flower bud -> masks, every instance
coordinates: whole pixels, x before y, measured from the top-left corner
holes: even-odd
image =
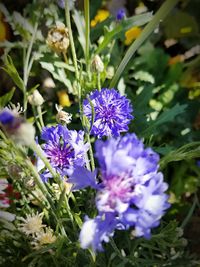
[[[92,69],[94,72],[98,72],[99,73],[103,72],[104,68],[104,65],[101,59],[97,54],[93,59],[92,64]]]
[[[35,90],[32,95],[29,95],[28,100],[31,105],[36,106],[41,106],[44,102],[44,100],[42,96],[39,92],[38,90]]]
[[[112,66],[108,66],[106,72],[106,78],[108,79],[112,79],[114,75],[114,67]]]
[[[57,53],[64,53],[66,52],[68,48],[70,43],[69,40],[69,35],[68,30],[62,22],[57,22],[55,26],[48,32],[47,41],[48,46]]]

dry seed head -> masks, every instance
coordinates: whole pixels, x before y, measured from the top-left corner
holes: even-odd
[[[56,22],[56,26],[55,26],[48,32],[47,41],[48,46],[57,53],[66,53],[67,50],[69,46],[69,35],[68,30],[62,22]]]

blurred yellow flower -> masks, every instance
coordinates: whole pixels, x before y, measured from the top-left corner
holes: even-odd
[[[68,95],[66,91],[63,90],[58,92],[57,93],[59,104],[60,105],[63,107],[69,107],[71,106],[71,102]]]
[[[91,27],[95,27],[97,23],[99,23],[105,20],[109,17],[110,14],[109,11],[108,11],[104,9],[99,9],[101,10],[98,10],[97,14],[93,20],[91,22]]]
[[[127,31],[125,33],[125,37],[126,37],[125,41],[125,45],[130,45],[132,42],[134,40],[141,34],[142,30],[140,27],[135,27],[137,26],[133,27]]]
[[[184,56],[182,55],[176,55],[178,56],[171,57],[168,62],[169,65],[172,65],[177,63],[185,61],[184,60]]]
[[[3,15],[0,11],[0,42],[2,42],[6,40],[9,36],[8,35],[8,25],[4,22],[3,18]]]

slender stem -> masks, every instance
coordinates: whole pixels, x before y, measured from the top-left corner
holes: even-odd
[[[64,187],[61,181],[60,177],[58,177],[58,175],[53,169],[51,165],[41,149],[39,145],[35,142],[33,142],[30,147],[42,160],[47,168],[50,172],[56,181],[59,185],[61,192],[63,191]],[[75,227],[73,217],[71,213],[70,208],[68,203],[68,199],[67,199],[65,194],[64,193],[63,198],[65,201],[66,207],[70,218],[72,222],[74,229]]]
[[[32,108],[34,116],[35,122],[40,132],[42,131],[42,128],[38,120],[35,108],[33,105]]]
[[[87,73],[90,69],[89,62],[90,57],[89,53],[90,39],[90,5],[89,0],[84,0],[84,6],[85,22],[85,36],[86,40],[85,55],[86,63],[86,67]]]
[[[42,115],[42,111],[41,106],[37,106],[37,110],[39,118],[40,123],[42,128],[45,127]]]
[[[101,74],[99,71],[97,74],[97,87],[100,92],[101,90]]]
[[[33,142],[30,147],[37,155],[44,163],[47,168],[54,178],[58,177],[57,176],[57,174],[53,169],[50,163],[44,154],[42,150],[39,145],[35,142]]]
[[[35,168],[31,162],[27,161],[27,164],[29,168],[32,172],[34,176],[34,179],[36,183],[42,192],[46,199],[46,200],[52,208],[54,211],[55,209],[55,207],[50,195],[48,191],[40,177],[40,176]]]
[[[61,53],[63,54],[63,57],[66,64],[68,64],[68,61],[66,52]]]
[[[166,0],[160,8],[156,13],[151,21],[147,24],[139,37],[135,40],[127,51],[119,66],[118,67],[116,72],[110,84],[110,88],[114,87],[118,81],[125,68],[132,57],[137,50],[150,35],[155,29],[159,24],[168,14],[178,2],[180,0]]]
[[[77,80],[79,79],[78,68],[77,62],[77,58],[75,48],[73,37],[71,26],[70,16],[69,5],[69,0],[65,0],[65,12],[66,22],[69,33],[70,45],[72,54],[73,62],[75,69],[75,75]]]
[[[34,28],[33,34],[30,41],[27,51],[27,52],[24,58],[24,71],[23,75],[24,89],[24,101],[23,105],[25,112],[27,108],[27,87],[28,79],[31,68],[33,61],[34,60],[30,60],[33,44],[35,39],[38,27],[38,22],[36,22]]]
[[[62,234],[63,235],[67,238],[69,242],[71,242],[67,236],[66,232],[62,223],[58,218],[56,214],[56,209],[52,200],[51,196],[48,191],[41,179],[38,173],[35,168],[32,164],[31,162],[27,161],[27,163],[29,167],[34,175],[34,179],[36,183],[42,192],[46,199],[46,200],[49,204],[51,208],[51,211],[55,218],[55,219],[59,226]],[[35,143],[32,143],[34,144],[30,147],[36,152],[40,153],[38,147],[39,146]],[[36,151],[35,149],[36,147]]]
[[[91,143],[90,136],[89,134],[86,134],[86,137],[89,144],[89,151],[91,166],[91,170],[94,171],[95,169],[94,157]]]

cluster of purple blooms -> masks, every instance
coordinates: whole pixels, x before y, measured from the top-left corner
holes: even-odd
[[[77,166],[83,166],[85,163],[85,155],[88,149],[88,143],[84,144],[84,131],[69,130],[66,126],[60,125],[55,126],[45,127],[42,132],[41,139],[46,142],[41,146],[46,156],[49,160],[52,166],[62,177],[71,175]],[[48,170],[44,170],[41,174],[43,181],[46,181],[53,176],[51,174]],[[40,171],[44,169],[44,164],[42,160],[38,159],[38,170]]]
[[[121,96],[115,89],[111,89],[103,88],[100,92],[97,90],[93,91],[89,96],[91,102],[94,108],[95,118],[92,126],[91,133],[99,138],[106,136],[110,136],[117,137],[121,134],[119,133],[128,131],[128,125],[133,117],[131,114],[133,110],[130,102],[125,96]],[[90,103],[86,98],[83,102],[83,109],[84,113],[91,122],[92,119],[92,108]]]
[[[114,235],[115,230],[124,230],[133,227],[135,236],[149,238],[151,234],[151,229],[159,225],[161,217],[169,206],[168,197],[165,193],[168,184],[164,183],[162,173],[158,172],[159,166],[159,156],[150,148],[144,148],[143,142],[139,140],[135,134],[130,134],[120,137],[120,133],[128,130],[128,124],[133,117],[131,113],[133,109],[130,102],[125,96],[121,96],[115,89],[107,89],[105,88],[100,91],[96,90],[89,95],[90,101],[84,99],[83,106],[84,113],[91,122],[92,118],[92,112],[91,101],[94,108],[95,117],[91,129],[91,133],[99,138],[104,136],[111,137],[106,141],[97,140],[95,144],[96,157],[100,167],[93,172],[91,172],[85,168],[85,154],[88,149],[88,144],[84,144],[84,132],[68,130],[67,127],[60,125],[44,128],[42,133],[41,138],[45,142],[42,147],[53,168],[63,177],[69,176],[68,182],[73,183],[73,190],[78,190],[89,186],[93,188],[97,191],[96,198],[96,206],[99,214],[93,219],[86,217],[80,235],[80,242],[82,248],[92,247],[93,251],[102,250],[102,242],[108,242],[110,237]],[[43,169],[42,176],[45,182],[52,176],[49,172]]]
[[[66,126],[60,125],[44,128],[41,135],[43,141],[42,148],[45,154],[55,171],[60,174],[62,178],[69,177],[68,182],[73,183],[73,190],[79,190],[90,186],[96,190],[96,198],[95,202],[98,213],[96,217],[92,219],[86,217],[80,235],[81,248],[86,248],[91,247],[95,251],[103,249],[102,242],[108,242],[110,237],[114,235],[115,230],[125,230],[130,228],[134,228],[134,236],[149,238],[151,235],[151,229],[159,225],[161,218],[169,206],[168,199],[168,195],[164,193],[168,188],[167,184],[163,181],[163,174],[158,171],[159,167],[159,155],[150,148],[145,148],[143,143],[134,133],[125,135],[120,138],[120,133],[128,130],[128,124],[133,117],[131,113],[133,109],[129,101],[125,96],[121,96],[115,89],[108,89],[104,88],[100,92],[96,90],[89,95],[96,115],[90,132],[100,138],[104,136],[111,137],[105,141],[97,140],[95,144],[96,157],[100,166],[93,173],[86,169],[86,163],[85,156],[89,147],[84,141],[84,131],[69,130]],[[5,109],[0,112],[0,126],[12,129],[18,126],[20,118],[15,116],[9,110]],[[38,158],[38,167],[42,178],[45,182],[52,177],[49,171],[45,169],[44,163]],[[84,100],[83,105],[84,112],[88,119],[92,121],[92,109],[91,104],[88,100]]]
[[[92,173],[81,167],[74,172],[68,181],[74,184],[74,190],[83,188],[89,186],[97,190],[96,201],[96,206],[99,214],[93,219],[86,218],[80,234],[80,241],[82,248],[92,247],[93,251],[102,250],[102,242],[108,242],[110,236],[113,236],[115,229],[122,230],[128,229],[134,226],[134,236],[149,238],[151,234],[151,229],[159,225],[161,217],[169,206],[168,200],[168,196],[165,192],[168,186],[163,181],[163,175],[158,170],[159,155],[150,148],[145,149],[143,143],[137,138],[135,134],[126,134],[125,136],[117,139],[112,138],[106,141],[97,140],[95,145],[97,158],[99,163],[99,181],[97,183],[96,172]]]

